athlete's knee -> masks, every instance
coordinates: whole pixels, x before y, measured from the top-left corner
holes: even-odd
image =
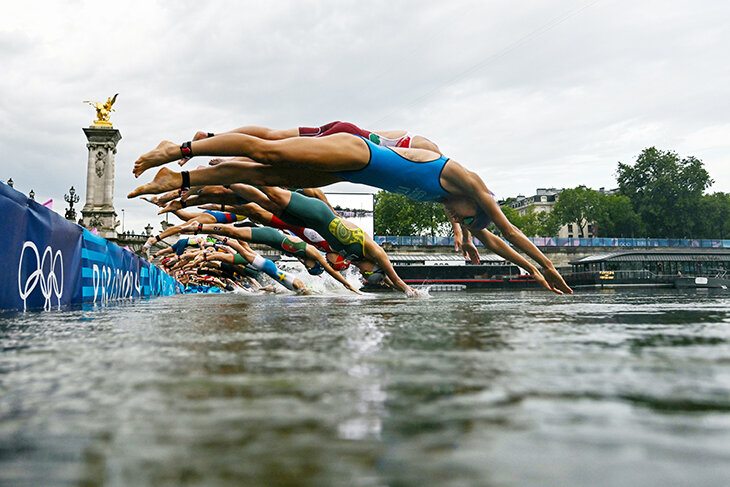
[[[286,139],[298,136],[299,134],[298,128],[291,129],[269,129],[269,140],[279,140]]]
[[[272,188],[266,191],[266,194],[270,201],[278,208],[285,208],[289,203],[291,198],[290,193],[286,191],[279,188]]]

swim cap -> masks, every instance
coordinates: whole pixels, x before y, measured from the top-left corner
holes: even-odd
[[[308,269],[308,271],[310,275],[319,275],[323,273],[324,269],[319,262],[316,262],[314,266],[312,268]]]
[[[368,284],[373,285],[378,285],[386,278],[384,270],[380,266],[376,264],[371,272],[367,273],[367,280]]]
[[[477,229],[486,228],[492,221],[490,217],[479,207],[476,212],[475,216],[467,217],[463,218],[463,223],[469,227]]]
[[[336,256],[334,262],[330,261],[329,262],[332,268],[337,271],[341,271],[345,270],[350,267],[350,262],[342,256],[338,254],[332,254]]]

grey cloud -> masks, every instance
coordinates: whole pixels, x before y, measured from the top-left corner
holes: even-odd
[[[42,192],[61,194],[72,184],[82,189],[87,149],[81,127],[93,121],[93,110],[80,102],[120,93],[112,120],[123,133],[117,156],[117,209],[125,207],[127,224],[160,221],[148,205],[124,200],[124,195],[140,182],[131,176],[132,161],[163,139],[187,141],[197,129],[218,131],[249,124],[283,127],[324,123],[339,118],[373,129],[404,128],[432,137],[448,154],[481,174],[500,196],[529,192],[538,186],[613,186],[616,161],[628,162],[650,144],[683,151],[683,155],[705,155],[717,190],[730,190],[720,161],[728,162],[729,143],[717,142],[730,105],[726,57],[730,40],[725,24],[730,5],[720,1],[706,2],[701,7],[682,0],[635,2],[623,0],[611,2],[383,2],[247,2],[183,3],[132,2],[114,10],[102,29],[87,24],[113,7],[78,1],[76,17],[46,25],[0,27],[0,60],[9,73],[0,79],[0,180],[34,181]]]

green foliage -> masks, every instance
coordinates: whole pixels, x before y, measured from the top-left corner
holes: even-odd
[[[559,226],[572,223],[576,225],[581,231],[577,234],[587,235],[587,224],[592,222],[594,226],[593,235],[597,237],[636,237],[644,235],[644,226],[639,216],[634,210],[628,197],[621,195],[607,195],[583,186],[564,190],[560,193],[552,214]]]
[[[595,221],[595,228],[594,235],[600,237],[615,237],[624,238],[639,237],[645,235],[645,227],[640,217],[633,209],[630,199],[626,196],[617,194],[613,195],[599,194]]]
[[[383,191],[374,194],[374,233],[383,236],[395,236],[426,235],[430,236],[449,235],[451,226],[440,204],[435,202],[417,202],[399,194],[394,194]]]
[[[698,238],[717,239],[719,238],[726,239],[730,238],[730,194],[724,193],[716,193],[702,196],[695,214],[695,221],[694,236]]]
[[[559,226],[555,220],[550,214],[543,212],[537,212],[532,208],[528,208],[525,214],[521,214],[516,210],[507,205],[501,207],[503,212],[509,221],[520,229],[525,235],[530,237],[539,236],[551,236],[557,233]],[[495,233],[499,233],[493,225],[490,229]]]
[[[574,223],[580,231],[577,234],[587,235],[586,228],[587,224],[598,220],[601,216],[602,208],[599,202],[601,194],[596,191],[583,186],[579,186],[575,188],[563,190],[560,194],[552,212],[554,219],[561,225]]]
[[[703,193],[713,182],[700,160],[692,156],[682,159],[673,151],[662,151],[652,147],[642,151],[633,167],[619,162],[617,178],[621,193],[629,198],[634,209],[646,225],[646,229],[650,237],[669,238],[691,237],[698,233],[704,233],[696,218],[698,208],[703,198]]]

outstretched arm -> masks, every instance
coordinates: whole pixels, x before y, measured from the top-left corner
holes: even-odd
[[[378,245],[375,242],[368,238],[365,243],[366,247],[366,254],[369,259],[377,263],[385,272],[390,279],[394,287],[411,296],[418,294],[400,278],[395,271],[385,251]]]
[[[537,282],[547,289],[562,295],[564,292],[548,282],[535,266],[523,257],[508,245],[500,238],[485,229],[475,230],[475,234],[484,244],[488,248],[498,255],[526,270],[530,273]]]
[[[568,286],[555,268],[552,262],[515,226],[508,220],[480,177],[475,173],[462,169],[465,174],[460,185],[494,223],[507,240],[520,250],[524,252],[542,267],[544,276],[551,287],[565,293],[572,294],[572,289]],[[483,229],[471,228],[474,233]]]
[[[468,228],[463,228],[462,239],[461,244],[461,248],[463,255],[467,258],[474,264],[479,264],[480,260],[479,254],[477,249],[472,239],[472,235]]]
[[[341,274],[333,269],[324,256],[311,245],[307,244],[307,256],[312,259],[316,260],[324,269],[331,276],[349,290],[357,294],[362,294],[359,290],[355,289]]]

